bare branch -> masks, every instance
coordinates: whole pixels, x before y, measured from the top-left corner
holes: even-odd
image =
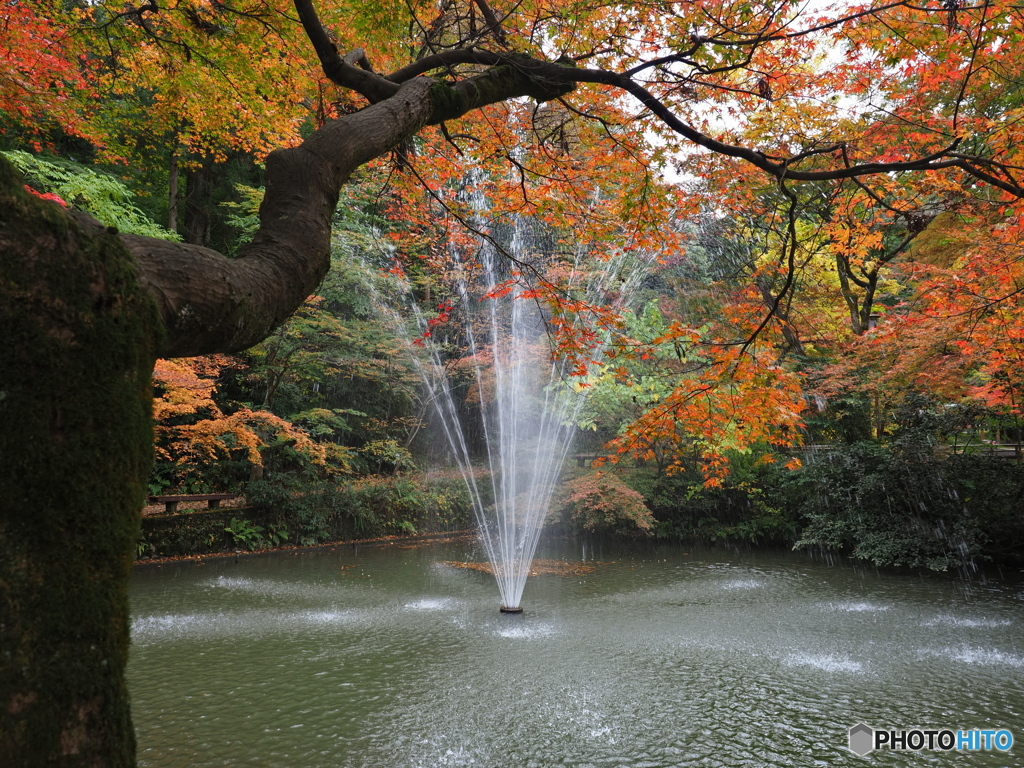
[[[491,32],[502,47],[508,47],[507,37],[502,27],[493,10],[485,0],[474,0],[475,4],[480,10],[487,24],[484,32]]]
[[[1011,194],[1017,197],[1024,198],[1024,187],[1017,183],[1013,179],[1012,175],[999,164],[987,159],[962,155],[952,154],[954,165],[974,177]],[[1006,181],[985,171],[978,167],[980,165],[994,166],[1003,169],[1010,180]]]
[[[758,326],[743,343],[740,349],[740,355],[745,354],[749,347],[754,343],[778,312],[783,301],[791,291],[796,277],[796,253],[799,246],[797,227],[798,199],[797,195],[786,186],[785,178],[779,178],[779,189],[788,200],[786,237],[783,246],[787,263],[786,279],[778,294],[773,297],[767,313]]]

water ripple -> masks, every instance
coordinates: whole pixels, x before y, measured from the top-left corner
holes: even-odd
[[[971,618],[948,615],[942,615],[926,621],[922,622],[922,626],[936,626],[941,625],[959,628],[992,628],[1009,626],[1013,623],[1008,619]]]
[[[606,549],[599,559],[616,562],[580,579],[540,578],[528,584],[525,615],[499,616],[494,586],[488,579],[441,573],[430,562],[471,558],[455,548],[434,559],[405,551],[348,550],[330,556],[243,560],[211,575],[209,567],[140,573],[133,587],[133,646],[128,676],[143,768],[282,768],[430,768],[438,765],[483,768],[714,768],[818,768],[858,764],[846,749],[846,730],[859,720],[877,725],[947,727],[980,725],[1014,727],[1024,709],[1024,647],[1017,632],[1020,588],[969,591],[953,580],[912,578],[785,557],[716,556],[710,566],[670,554],[621,560]],[[944,755],[887,752],[886,768],[942,768]],[[1004,755],[969,755],[971,768],[1007,768]]]
[[[827,603],[825,607],[830,610],[841,612],[856,613],[883,612],[890,610],[890,606],[864,601],[843,601]]]
[[[496,630],[495,634],[503,638],[524,639],[529,640],[547,638],[555,634],[554,626],[547,624],[539,624],[537,625],[506,627]]]
[[[763,582],[753,579],[735,579],[737,580],[728,581],[721,585],[721,588],[727,590],[736,590],[757,589],[766,586]]]
[[[937,655],[957,661],[973,665],[996,666],[1024,667],[1024,657],[996,649],[991,649],[972,647],[963,647],[952,649],[946,649],[936,652]]]
[[[443,611],[450,610],[459,606],[458,601],[448,598],[424,598],[412,602],[406,603],[403,608],[415,611]]]
[[[275,612],[251,610],[247,611],[196,614],[171,614],[137,617],[132,621],[131,630],[133,642],[176,641],[191,638],[209,640],[217,638],[226,638],[242,634],[252,637],[257,637],[272,633],[292,633],[306,629],[365,621],[367,617],[356,610],[312,610],[296,612]]]
[[[840,672],[851,673],[859,673],[863,671],[863,664],[859,662],[830,655],[825,655],[802,653],[794,653],[785,658],[786,665],[811,667],[830,673]]]

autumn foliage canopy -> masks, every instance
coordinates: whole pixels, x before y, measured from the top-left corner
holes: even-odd
[[[563,0],[509,4],[480,0],[319,2],[314,11],[347,65],[376,77],[376,86],[343,87],[307,34],[311,3],[286,0],[168,0],[133,3],[3,0],[0,33],[0,107],[6,132],[39,150],[59,153],[68,136],[89,141],[98,161],[122,168],[126,177],[165,172],[172,160],[190,168],[244,154],[259,159],[337,116],[357,111],[419,73],[450,83],[490,67],[531,60],[557,64],[560,97],[500,101],[430,127],[366,168],[359,182],[377,186],[376,199],[393,224],[381,235],[395,256],[391,267],[420,277],[437,312],[430,328],[442,328],[459,314],[450,294],[454,251],[470,253],[511,219],[529,220],[545,230],[546,246],[509,269],[527,284],[520,297],[546,306],[556,353],[578,360],[579,386],[592,387],[616,427],[607,436],[607,457],[656,461],[670,471],[699,456],[707,483],[721,480],[731,453],[790,447],[832,400],[858,395],[871,404],[876,431],[908,392],[927,392],[940,402],[976,402],[1011,420],[1021,416],[1022,174],[1024,170],[1024,10],[1008,0],[807,4],[783,1],[598,4]],[[590,271],[623,252],[649,263],[646,306],[627,316],[579,300],[566,283],[567,263]],[[253,451],[247,416],[237,418],[235,437]],[[166,383],[192,373],[175,364],[159,369]]]

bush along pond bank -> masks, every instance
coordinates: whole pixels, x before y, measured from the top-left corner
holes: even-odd
[[[549,535],[647,538],[695,544],[826,550],[885,566],[953,570],[987,562],[1024,566],[1024,467],[1018,462],[981,453],[951,453],[933,439],[931,431],[910,424],[887,440],[838,443],[804,455],[804,467],[792,471],[753,452],[733,457],[731,474],[720,487],[704,488],[699,468],[671,475],[643,465],[603,470],[570,466],[554,496],[546,527]],[[317,481],[298,486],[265,480],[249,483],[244,492],[245,506],[143,517],[138,559],[174,557],[461,531],[476,527],[469,496],[461,475],[435,473],[363,477],[342,483]]]
[[[882,566],[953,570],[987,562],[1024,567],[1024,466],[1015,461],[979,453],[951,454],[906,432],[885,443],[870,441],[832,445],[804,456],[804,467],[788,471],[779,463],[758,463],[755,456],[737,457],[731,476],[718,488],[703,488],[698,473],[667,476],[636,470],[624,479],[641,494],[652,516],[651,535],[663,539],[737,546],[780,546],[836,552]]]
[[[822,550],[850,556],[879,566],[919,568],[939,571],[969,568],[985,563],[1024,567],[1024,467],[1016,457],[998,457],[981,445],[956,448],[924,409],[909,410],[886,439],[830,443],[804,452],[800,469],[786,469],[784,457],[773,456],[770,447],[730,456],[730,473],[718,487],[705,487],[698,458],[672,475],[649,465],[616,468],[615,482],[595,470],[570,468],[551,516],[552,527],[568,533],[629,534],[697,544]]]
[[[240,551],[255,551],[284,546],[312,546],[330,542],[461,531],[474,525],[474,517],[464,482],[460,476],[399,475],[361,478],[343,484],[327,482],[307,484],[301,490],[267,481],[250,482],[244,493],[245,505],[231,508],[183,511],[172,515],[143,516],[136,559],[143,560]]]

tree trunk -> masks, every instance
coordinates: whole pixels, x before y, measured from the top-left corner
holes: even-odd
[[[211,154],[204,158],[198,167],[189,168],[185,174],[184,220],[182,234],[185,242],[205,246],[209,246],[213,223],[213,196],[218,174],[218,169]]]
[[[134,739],[124,678],[129,638],[127,583],[138,535],[139,517],[152,458],[151,377],[160,324],[152,298],[139,287],[134,261],[117,236],[86,216],[78,217],[26,193],[6,160],[0,166],[0,330],[6,344],[0,363],[0,612],[0,766],[134,766]]]
[[[168,184],[168,205],[167,228],[173,232],[178,232],[178,207],[179,181],[180,169],[176,150],[172,149],[170,157]]]

